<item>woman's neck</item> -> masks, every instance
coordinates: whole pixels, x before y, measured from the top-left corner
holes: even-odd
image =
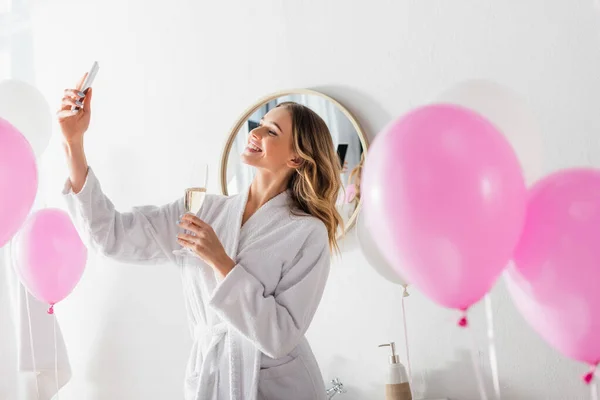
[[[247,201],[242,222],[242,225],[261,207],[276,196],[287,190],[287,187],[289,179],[289,173],[279,176],[273,174],[262,170],[258,170],[253,180],[249,190]]]
[[[251,203],[255,205],[259,208],[270,200],[286,190],[288,185],[289,174],[278,176],[266,171],[258,170],[252,182],[248,197],[248,203]]]

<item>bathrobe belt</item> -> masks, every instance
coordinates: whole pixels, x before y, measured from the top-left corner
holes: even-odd
[[[220,385],[230,386],[228,381],[220,383],[218,382],[224,379],[228,380],[228,376],[219,376],[219,370],[220,358],[229,353],[226,349],[220,356],[219,347],[220,343],[226,340],[228,328],[224,322],[220,322],[210,327],[197,327],[194,332],[195,339],[198,343],[197,351],[202,353],[203,357],[197,357],[197,360],[203,360],[199,373],[199,391],[197,397],[198,400],[209,399],[216,399],[216,394]],[[230,371],[220,371],[223,373],[229,372],[229,374],[233,373],[231,363],[228,363]]]

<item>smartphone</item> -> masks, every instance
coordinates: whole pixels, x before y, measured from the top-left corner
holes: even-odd
[[[99,65],[97,61],[95,61],[92,66],[87,75],[80,89],[79,90],[85,93],[87,89],[91,87],[99,69]],[[81,107],[72,106],[71,110],[73,111],[75,110],[79,110],[80,108]]]
[[[340,167],[343,169],[344,164],[347,151],[348,147],[348,144],[339,144],[337,147],[337,152],[340,162]]]

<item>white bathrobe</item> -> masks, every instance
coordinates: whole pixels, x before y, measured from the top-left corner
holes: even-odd
[[[188,364],[184,388],[186,400],[320,400],[326,398],[324,382],[314,356],[304,336],[322,296],[329,271],[330,255],[326,228],[320,220],[309,216],[295,216],[290,213],[288,192],[278,195],[263,206],[242,226],[241,222],[247,199],[247,191],[240,195],[229,197],[208,195],[198,217],[212,226],[228,254],[237,264],[222,282],[216,276],[212,268],[198,258],[173,256],[172,251],[181,248],[175,237],[181,230],[176,223],[184,212],[183,199],[161,207],[149,206],[135,208],[129,213],[119,213],[102,191],[99,183],[90,167],[85,185],[77,195],[73,193],[68,182],[64,192],[71,215],[87,243],[105,255],[124,262],[137,263],[171,262],[179,267],[185,293],[189,321],[194,341]]]

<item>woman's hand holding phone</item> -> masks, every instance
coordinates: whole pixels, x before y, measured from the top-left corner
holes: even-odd
[[[65,89],[60,108],[57,113],[59,123],[64,140],[64,148],[66,155],[70,173],[71,188],[74,193],[78,193],[83,187],[87,178],[88,166],[84,150],[83,137],[89,126],[91,114],[91,107],[92,93],[91,84],[98,69],[97,63],[94,63],[92,69],[82,77],[75,88]],[[92,76],[88,75],[92,72]]]
[[[87,131],[90,122],[91,112],[92,89],[90,87],[85,93],[80,90],[83,83],[87,75],[87,72],[81,79],[75,89],[65,89],[60,108],[57,113],[60,126],[64,138],[67,143],[73,143],[82,142],[84,133]],[[77,107],[80,109],[71,109]]]

